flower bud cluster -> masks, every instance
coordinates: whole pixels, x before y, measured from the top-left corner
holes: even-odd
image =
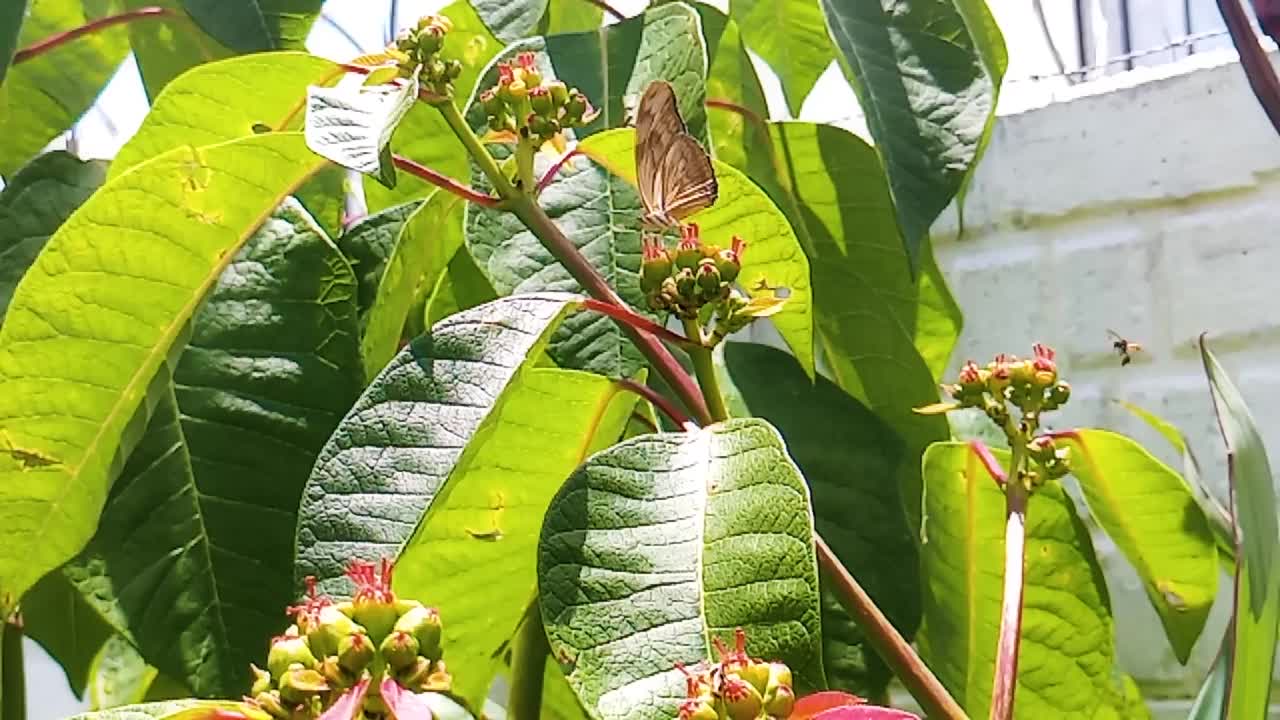
[[[1056,410],[1066,403],[1070,396],[1070,385],[1059,380],[1053,349],[1038,343],[1033,348],[1033,358],[1021,359],[1011,355],[1001,354],[983,368],[970,360],[961,368],[956,383],[942,386],[944,390],[954,398],[955,405],[946,409],[979,407],[983,409],[991,420],[1003,427],[1009,419],[1009,406],[1017,407],[1024,414]]]
[[[397,599],[390,589],[391,563],[383,561],[380,575],[373,564],[353,560],[347,573],[357,587],[352,600],[337,602],[316,593],[315,578],[308,578],[308,597],[304,603],[289,609],[296,621],[271,642],[265,670],[253,666],[254,682],[248,701],[278,720],[314,719],[362,680],[369,680],[370,693],[364,697],[363,711],[366,717],[382,717],[389,711],[376,691],[387,678],[411,692],[449,692],[452,682],[443,662],[441,641],[442,627],[437,611],[412,600]]]
[[[1070,448],[1064,445],[1059,447],[1051,435],[1034,437],[1027,445],[1027,457],[1038,467],[1033,477],[1036,482],[1059,479],[1070,472]]]
[[[731,285],[740,273],[745,244],[741,238],[734,236],[731,247],[723,249],[700,241],[698,226],[692,223],[682,227],[683,237],[674,251],[667,248],[661,236],[647,235],[642,240],[642,257],[640,283],[650,308],[656,311],[674,312],[684,318],[694,318],[705,305],[723,303],[731,298]]]
[[[585,126],[600,114],[591,104],[585,95],[576,88],[569,89],[562,81],[545,81],[536,66],[536,58],[533,53],[525,52],[517,55],[514,63],[499,63],[497,67],[499,75],[498,85],[482,92],[478,98],[486,113],[490,129],[496,132],[517,132],[521,138],[549,141],[564,129]]]
[[[447,97],[452,94],[452,82],[458,78],[462,70],[462,63],[456,59],[446,60],[440,56],[445,37],[452,28],[452,23],[447,17],[427,15],[421,18],[414,27],[402,30],[388,47],[385,53],[394,59],[402,77],[408,77],[417,72],[421,86],[436,96]]]
[[[785,664],[754,659],[745,652],[745,634],[740,627],[735,631],[736,647],[731,651],[717,637],[715,644],[721,657],[719,664],[709,665],[701,663],[693,668],[678,666],[686,677],[686,700],[681,704],[678,717],[682,720],[778,720],[790,717],[795,705],[791,671]]]

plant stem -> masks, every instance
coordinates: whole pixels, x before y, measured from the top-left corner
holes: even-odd
[[[1276,131],[1280,133],[1280,82],[1265,52],[1261,46],[1240,0],[1216,0],[1239,56],[1240,62],[1253,92]]]
[[[822,539],[815,534],[815,546],[821,570],[833,586],[843,605],[864,631],[869,642],[932,720],[967,720],[966,714],[903,637],[893,626]]]
[[[477,191],[467,186],[461,184],[449,177],[409,159],[399,155],[393,155],[393,161],[396,167],[471,202],[488,207],[495,207],[500,204],[501,199]]]
[[[656,408],[661,411],[677,426],[688,430],[697,428],[690,419],[665,397],[650,387],[630,379],[624,378],[616,381],[620,387],[648,401]]]
[[[1012,456],[1008,479],[1004,486],[1006,502],[1005,557],[1002,608],[990,713],[991,720],[1010,720],[1013,716],[1014,700],[1020,644],[1025,565],[1026,518],[1028,495],[1023,469],[1026,451],[1026,439],[1020,431],[1010,436]]]
[[[715,370],[711,348],[704,344],[702,331],[695,319],[682,319],[683,325],[686,336],[697,341],[697,345],[687,350],[694,367],[696,377],[712,419],[717,422],[726,421],[729,417],[719,385]]]
[[[3,622],[2,639],[0,639],[0,720],[25,720],[26,716],[24,663],[23,654],[23,632],[19,621],[12,618]]]
[[[512,682],[509,701],[510,709],[508,717],[512,720],[536,720],[540,717],[545,663],[550,651],[543,624],[539,605],[535,596],[526,612],[515,642],[515,652],[512,661]]]
[[[113,15],[102,17],[82,25],[50,36],[17,51],[14,55],[12,64],[17,65],[86,35],[103,30],[116,25],[146,18],[182,18],[178,13],[163,7],[143,7]]]
[[[512,199],[521,194],[512,184],[499,167],[495,160],[468,125],[454,102],[450,100],[435,105],[468,152],[491,182],[501,198]]]

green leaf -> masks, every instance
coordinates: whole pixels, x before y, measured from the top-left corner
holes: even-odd
[[[360,75],[349,75],[335,87],[308,86],[305,134],[308,147],[318,154],[346,168],[377,177],[380,183],[390,187],[396,185],[396,175],[388,144],[399,123],[418,99],[417,74],[403,84],[362,85]]]
[[[1070,469],[1079,482],[1093,516],[1134,566],[1180,662],[1186,663],[1208,617],[1218,586],[1217,552],[1209,524],[1184,479],[1134,441],[1122,435],[1103,430],[1088,429],[1058,434],[1057,439],[1071,449]]]
[[[1232,508],[1237,525],[1238,542],[1233,615],[1228,643],[1223,649],[1231,654],[1228,669],[1228,716],[1232,720],[1264,716],[1267,712],[1276,652],[1277,630],[1280,625],[1280,560],[1280,531],[1276,516],[1277,498],[1267,454],[1250,412],[1239,391],[1201,337],[1201,353],[1220,429],[1227,448],[1229,475],[1232,491]]]
[[[281,133],[199,148],[176,148],[103,186],[60,227],[15,291],[0,337],[0,593],[20,597],[38,578],[69,559],[88,543],[121,461],[136,443],[142,423],[131,423],[151,385],[181,341],[191,317],[244,241],[294,187],[319,168],[321,161],[306,150],[300,135]]]
[[[93,668],[106,643],[118,633],[113,626],[64,573],[57,571],[47,575],[38,582],[23,597],[21,607],[26,635],[36,641],[61,666],[72,692],[78,697],[83,697],[94,673]]]
[[[387,258],[370,288],[362,347],[362,353],[369,379],[393,357],[406,333],[405,328],[416,299],[435,288],[451,259],[462,245],[462,200],[457,195],[437,190],[424,202],[396,207],[413,211],[398,224],[388,249]]]
[[[760,188],[741,172],[718,161],[713,161],[721,194],[716,204],[689,217],[688,221],[697,223],[705,243],[728,247],[732,236],[741,236],[747,243],[737,284],[753,296],[772,296],[774,290],[761,288],[760,281],[766,281],[771,288],[787,287],[790,293],[782,310],[769,318],[811,378],[814,372],[813,337],[813,304],[810,286],[810,265],[786,217]],[[628,183],[634,180],[634,131],[628,128],[595,135],[579,144],[580,151]],[[635,243],[639,242],[638,212],[621,205],[624,217],[608,219],[612,226],[634,228]],[[628,184],[626,192],[634,193]]]
[[[722,384],[735,415],[750,415],[766,419],[778,429],[811,489],[817,530],[876,603],[906,638],[911,638],[920,622],[919,554],[902,509],[902,499],[894,475],[902,457],[902,441],[871,411],[822,376],[813,383],[787,353],[764,345],[731,342],[724,344],[721,369],[728,382]],[[871,698],[884,694],[891,676],[887,666],[866,643],[862,631],[842,607],[833,593],[824,586],[823,618],[824,662],[831,686]]]
[[[199,27],[223,45],[237,52],[247,53],[286,48],[302,48],[313,22],[320,12],[324,0],[182,0],[183,7]]]
[[[197,695],[235,696],[247,690],[247,664],[262,661],[263,640],[281,630],[280,610],[293,599],[291,565],[298,498],[318,452],[364,385],[358,355],[354,273],[309,216],[290,200],[243,246],[194,320],[191,342],[181,354],[174,377],[175,391],[159,403],[141,442],[113,487],[94,539],[63,573],[159,669],[184,681]]]
[[[90,34],[46,52],[10,69],[4,79],[6,99],[0,111],[0,175],[8,177],[75,123],[93,103],[102,88],[129,51],[126,30],[118,26]],[[64,0],[42,0],[33,4],[19,35],[18,46],[22,47],[118,11],[118,4],[110,0],[86,0],[79,2]]]
[[[536,546],[545,511],[566,477],[591,454],[617,441],[637,399],[615,382],[591,373],[534,367],[513,380],[474,435],[442,485],[427,497],[425,513],[397,559],[394,590],[399,594],[438,607],[444,622],[444,650],[454,682],[453,691],[478,707],[499,665],[501,650],[512,637],[526,609],[516,599],[531,597],[536,589]],[[509,599],[495,604],[494,596]]]
[[[113,635],[102,648],[94,660],[89,688],[90,708],[98,710],[145,702],[149,689],[158,676],[156,669],[148,665],[139,653],[123,636]]]
[[[466,151],[437,109],[424,103],[416,103],[402,120],[394,140],[394,148],[397,152],[460,182],[470,182],[470,171]],[[453,83],[455,97],[459,103],[470,96],[481,73],[494,55],[502,48],[502,43],[490,33],[467,0],[457,0],[439,12],[452,20],[453,28],[445,37],[442,55],[462,62],[463,72]],[[437,187],[408,174],[400,176],[395,189],[388,189],[371,178],[366,178],[365,186],[366,200],[370,212],[425,197]]]
[[[688,433],[663,433],[632,438],[593,456],[568,479],[549,509],[539,545],[539,597],[552,654],[559,660],[571,685],[594,718],[671,719],[685,695],[685,680],[674,664],[713,660],[712,638],[731,640],[735,626],[745,629],[749,654],[786,662],[794,672],[798,693],[824,686],[819,595],[808,490],[776,430],[763,420],[740,418]]]
[[[413,201],[363,217],[351,226],[338,241],[338,246],[356,270],[359,282],[358,300],[362,327],[366,324],[368,314],[385,276],[389,260],[397,248],[398,237],[407,219],[412,216],[422,203],[418,201]]]
[[[778,76],[792,116],[799,116],[802,103],[820,76],[835,59],[835,50],[828,36],[824,19],[817,0],[731,0],[729,14],[737,23],[748,46],[763,58]]]
[[[1226,717],[1229,684],[1228,675],[1231,658],[1230,654],[1231,640],[1229,635],[1224,637],[1223,644],[1200,689],[1188,714],[1188,720],[1221,720]]]
[[[224,710],[242,714],[242,703],[224,700],[208,700],[182,699],[132,705],[107,710],[84,713],[72,716],[66,720],[164,720],[187,710],[208,709],[212,715],[213,711]]]
[[[200,66],[169,85],[159,94],[138,130],[120,150],[110,167],[109,178],[116,179],[130,169],[159,155],[179,147],[208,145],[257,135],[253,127],[259,123],[277,130],[299,129],[303,120],[304,100],[307,87],[335,82],[343,72],[336,63],[303,53],[290,52],[244,56]]]
[[[917,639],[925,661],[972,718],[988,716],[999,624],[1003,573],[1005,509],[1004,495],[967,444],[950,442],[933,444],[922,459],[926,489],[921,551],[925,588],[923,625]],[[1031,496],[1027,510],[1024,601],[1015,718],[1084,717],[1134,717],[1120,711],[1131,703],[1115,679],[1114,627],[1106,585],[1088,532],[1071,501],[1057,483],[1046,483]],[[1000,463],[1008,467],[1008,452],[991,450]]]
[[[0,85],[2,85],[15,53],[18,48],[19,35],[29,6],[29,0],[13,0],[0,9]],[[0,112],[3,112],[3,96],[0,96]]]
[[[1003,64],[987,63],[1004,57],[1003,40],[984,6],[966,0],[963,11],[955,0],[883,0],[853,3],[821,0],[829,30],[839,51],[842,67],[864,109],[869,129],[884,160],[908,255],[915,264],[921,259],[921,247],[934,220],[961,189],[977,161],[995,109],[996,95],[1004,72]]]
[[[155,99],[167,84],[188,70],[201,64],[232,57],[236,52],[222,45],[202,30],[188,17],[184,8],[185,0],[122,0],[128,10],[135,10],[146,7],[160,7],[176,15],[176,19],[128,23],[129,39],[148,98]]]
[[[68,153],[57,151],[40,156],[9,178],[0,195],[0,328],[14,290],[48,239],[76,208],[80,206],[104,181],[107,163],[102,161],[82,161]]]
[[[365,391],[322,450],[302,495],[296,544],[295,579],[316,575],[323,589],[339,595],[349,589],[342,574],[349,559],[393,558],[414,530],[430,499],[444,484],[472,438],[499,405],[505,390],[518,381],[530,358],[536,359],[553,330],[567,314],[579,307],[581,300],[565,293],[510,297],[447,318],[404,348]]]
[[[490,301],[498,297],[492,286],[476,266],[469,253],[464,248],[458,250],[450,261],[445,272],[438,281],[424,309],[424,320],[427,327],[431,326],[448,316]]]
[[[602,7],[587,0],[547,0],[545,12],[539,25],[539,34],[548,35],[593,31],[601,27],[605,11]]]
[[[497,39],[506,44],[522,39],[534,32],[547,9],[548,0],[472,0],[472,5],[480,18]]]

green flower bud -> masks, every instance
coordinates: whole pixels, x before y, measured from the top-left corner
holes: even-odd
[[[567,124],[574,124],[583,118],[589,104],[585,96],[575,88],[570,93],[565,105],[565,119]]]
[[[313,669],[307,669],[295,666],[287,670],[281,678],[279,683],[280,697],[286,703],[295,705],[306,702],[308,698],[328,691],[330,687],[321,674]]]
[[[721,694],[725,704],[726,715],[729,720],[758,720],[763,706],[763,699],[760,693],[752,685],[733,674],[728,674],[724,678]]]
[[[678,718],[681,720],[719,720],[720,716],[714,705],[709,699],[695,698],[686,701],[681,705]]]
[[[765,691],[771,692],[780,687],[793,688],[793,683],[792,672],[786,664],[778,662],[773,662],[768,664],[769,670],[769,677]]]
[[[563,82],[557,81],[551,81],[546,85],[551,95],[553,102],[556,107],[561,107],[565,106],[569,98],[569,92],[567,87]]]
[[[463,67],[461,61],[455,59],[447,61],[446,66],[446,76],[449,81],[456,80],[461,74]]]
[[[1056,406],[1060,406],[1066,403],[1069,399],[1071,391],[1069,384],[1066,381],[1058,383],[1051,388],[1048,393],[1048,400]]]
[[[438,660],[442,654],[441,638],[442,634],[442,626],[438,612],[433,608],[427,608],[419,605],[407,611],[400,617],[395,626],[394,630],[407,632],[415,638],[418,644],[418,654],[432,661]]]
[[[253,698],[255,703],[273,717],[285,720],[291,717],[290,711],[286,709],[281,699],[279,692],[274,691],[256,693]]]
[[[737,254],[728,248],[717,252],[714,263],[723,281],[728,282],[732,282],[739,276],[741,265]]]
[[[504,87],[507,94],[505,98],[509,103],[527,97],[528,93],[528,87],[522,80],[516,79]]]
[[[317,615],[318,622],[307,634],[308,644],[314,655],[321,657],[331,655],[337,652],[341,640],[348,635],[359,630],[355,622],[332,605],[321,607]]]
[[[263,670],[252,663],[250,667],[254,677],[254,681],[251,687],[250,695],[255,695],[270,690],[271,686],[271,676],[267,671]]]
[[[540,133],[539,133],[544,140],[549,140],[561,131],[561,125],[556,119],[548,119]]]
[[[339,665],[346,670],[357,675],[365,669],[374,658],[374,650],[373,643],[367,635],[361,632],[354,632],[342,638],[337,649]]]
[[[436,53],[442,48],[445,32],[442,28],[437,25],[431,25],[421,30],[418,35],[418,47],[422,57],[426,57]]]
[[[785,719],[790,717],[794,709],[796,700],[792,688],[788,685],[780,685],[765,697],[763,705],[764,712],[771,718]]]
[[[684,268],[675,275],[675,282],[678,295],[685,298],[691,298],[696,291],[697,285],[693,270],[688,268]],[[677,256],[677,266],[680,260]]]
[[[401,630],[396,630],[387,635],[379,647],[379,653],[393,671],[399,671],[414,664],[418,658],[419,643],[413,635]]]
[[[480,93],[479,98],[486,113],[491,117],[496,115],[500,115],[505,113],[507,109],[506,103],[499,97],[495,88],[489,88]]]
[[[699,287],[706,293],[711,294],[718,294],[721,284],[721,277],[714,261],[708,260],[704,260],[699,264],[696,276]]]
[[[641,276],[640,280],[642,291],[649,293],[659,289],[670,276],[673,264],[671,254],[666,250],[665,245],[660,237],[644,237],[642,241],[642,255]]]
[[[771,674],[770,664],[763,662],[750,662],[738,670],[738,675],[745,681],[749,683],[759,691],[762,695],[766,692]]]
[[[347,671],[341,666],[339,659],[336,655],[332,655],[323,659],[318,666],[318,671],[333,688],[346,688],[353,684],[355,680],[354,674]]]
[[[317,661],[310,649],[305,638],[294,635],[286,635],[275,638],[269,651],[267,663],[270,674],[274,677],[279,678],[293,665],[300,665],[304,668],[315,668]]]
[[[529,92],[529,98],[531,106],[534,112],[544,116],[549,116],[553,109],[553,103],[551,95],[549,91],[546,87],[534,87]]]

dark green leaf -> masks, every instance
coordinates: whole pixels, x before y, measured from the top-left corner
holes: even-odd
[[[23,596],[21,609],[27,635],[40,644],[61,667],[72,691],[79,697],[83,696],[90,680],[94,663],[106,643],[118,633],[115,628],[64,573],[56,571],[45,576]]]
[[[489,281],[480,271],[467,250],[463,248],[458,250],[450,261],[445,272],[440,278],[424,308],[424,323],[428,327],[453,314],[490,301],[498,297]]]
[[[437,607],[444,619],[444,650],[454,682],[453,691],[478,707],[500,662],[501,649],[511,639],[527,608],[517,598],[532,598],[536,588],[536,546],[546,508],[564,480],[589,454],[613,444],[619,438],[637,398],[616,383],[598,375],[554,368],[532,368],[511,381],[502,398],[476,432],[443,484],[428,496],[423,516],[397,559],[394,590],[400,595]],[[495,604],[494,597],[507,599]]]
[[[118,633],[110,638],[94,659],[88,697],[91,709],[99,710],[146,702],[148,691],[158,675],[156,669],[148,665],[131,643]],[[190,695],[186,692],[181,697]]]
[[[148,97],[154,100],[168,83],[186,71],[201,64],[231,57],[237,53],[224,46],[205,32],[194,22],[190,20],[184,8],[185,0],[123,0],[128,9],[134,10],[146,7],[161,7],[177,15],[176,20],[131,22],[128,26],[129,38]]]
[[[605,12],[603,8],[590,0],[547,0],[545,12],[539,25],[539,34],[548,35],[571,33],[595,30],[601,26]]]
[[[1131,439],[1108,431],[1088,429],[1061,434],[1058,440],[1071,449],[1070,466],[1072,474],[1078,479],[1093,516],[1134,566],[1143,582],[1148,597],[1157,613],[1178,659],[1185,665],[1207,619],[1218,588],[1217,551],[1208,523],[1186,481]]]
[[[1068,496],[1057,483],[1046,483],[1031,496],[1026,515],[1025,583],[1015,718],[1026,719],[1069,717],[1134,717],[1132,692],[1116,680],[1114,626],[1107,589],[1088,531]],[[988,716],[1000,615],[1004,550],[1005,503],[1003,493],[967,444],[950,442],[933,444],[924,456],[925,500],[921,553],[925,588],[923,625],[917,638],[924,659],[972,718]],[[1008,453],[993,449],[996,459],[1008,467]]]
[[[828,35],[822,12],[816,0],[731,0],[730,14],[741,29],[746,44],[764,59],[778,76],[792,116],[799,116],[802,103],[820,76],[835,59],[835,52]]]
[[[1201,352],[1219,425],[1227,448],[1233,511],[1237,527],[1238,540],[1233,617],[1229,640],[1224,650],[1230,653],[1228,669],[1228,718],[1262,717],[1267,711],[1275,662],[1277,630],[1280,625],[1280,536],[1276,514],[1277,498],[1267,454],[1251,414],[1239,391],[1201,337]]]
[[[920,621],[918,552],[906,519],[894,475],[902,456],[901,440],[869,410],[822,376],[812,383],[792,356],[768,346],[731,342],[724,345],[722,367],[728,381],[724,386],[735,414],[761,417],[777,427],[811,489],[817,530],[903,635],[910,639]],[[864,696],[880,696],[885,690],[891,676],[886,665],[865,642],[863,633],[824,587],[823,639],[826,671],[830,686]]]
[[[869,0],[862,2],[821,1],[828,27],[839,51],[841,64],[858,97],[886,167],[909,258],[916,264],[922,257],[921,248],[935,219],[959,192],[978,159],[994,111],[1004,66],[986,64],[1004,56],[1003,40],[983,4],[968,2],[962,11],[954,0]]]
[[[211,146],[178,148],[104,185],[59,228],[15,292],[0,334],[0,516],[0,595],[20,596],[38,579],[78,553],[92,537],[112,482],[145,426],[147,407],[159,400],[157,378],[182,344],[193,314],[237,252],[265,217],[321,163],[294,133],[274,133]]]
[[[532,34],[538,26],[548,6],[548,0],[473,0],[472,5],[480,18],[497,39],[508,44]]]
[[[362,330],[368,319],[368,314],[386,274],[389,260],[397,248],[398,237],[406,221],[421,205],[421,201],[413,201],[392,207],[362,218],[350,227],[337,242],[339,247],[355,269],[359,283],[358,303],[360,311]]]
[[[19,36],[29,5],[29,0],[12,0],[0,8],[0,84],[1,86],[18,47]],[[3,97],[0,97],[0,113],[4,113],[3,104]]]
[[[247,53],[279,49],[299,49],[303,47],[312,23],[319,14],[324,0],[182,0],[183,7],[197,25],[220,43],[239,53]]]
[[[446,480],[471,439],[499,405],[505,391],[539,352],[564,316],[579,306],[579,299],[563,293],[510,297],[447,318],[404,348],[373,382],[342,422],[320,454],[302,497],[297,537],[296,578],[315,575],[325,590],[339,595],[348,591],[343,574],[349,559],[393,558],[412,534],[428,502]]]
[[[74,124],[92,104],[105,84],[128,53],[127,30],[118,26],[90,34],[46,52],[10,69],[4,79],[5,102],[0,109],[0,174],[7,178]],[[22,47],[118,11],[120,6],[113,0],[88,0],[77,2],[63,1],[34,3],[19,34],[18,46]]]
[[[685,696],[685,678],[674,664],[713,660],[712,638],[731,641],[734,627],[745,629],[749,654],[784,661],[793,669],[798,693],[824,686],[818,579],[814,556],[812,516],[805,481],[789,458],[779,433],[766,421],[739,418],[692,432],[653,434],[630,439],[593,456],[567,480],[549,508],[538,550],[539,597],[551,649],[583,703],[595,718],[670,719]]]
[[[67,153],[56,151],[37,158],[10,178],[0,194],[0,327],[15,288],[48,239],[76,208],[80,206],[104,181],[107,167],[104,161],[82,161]]]

